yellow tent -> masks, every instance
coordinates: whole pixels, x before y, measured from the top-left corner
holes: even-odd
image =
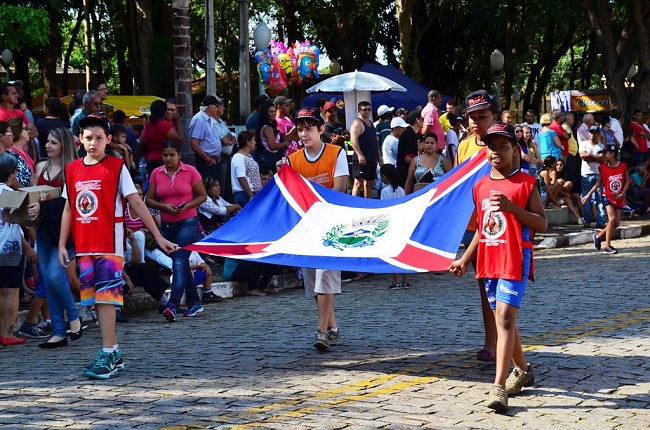
[[[110,110],[111,114],[107,113],[110,117],[114,111],[119,110],[124,111],[127,117],[134,116],[139,117],[143,115],[149,115],[149,109],[152,102],[156,100],[164,101],[164,99],[156,96],[132,95],[109,95],[105,101],[104,99],[104,111]],[[113,109],[106,109],[110,107]]]

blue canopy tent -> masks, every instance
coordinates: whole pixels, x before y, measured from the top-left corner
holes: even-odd
[[[376,74],[389,79],[401,85],[408,90],[405,92],[372,92],[371,101],[374,110],[383,104],[396,109],[402,107],[410,111],[414,109],[418,106],[424,106],[427,102],[427,96],[429,89],[407,76],[391,65],[385,65],[366,63],[359,70],[365,72]],[[314,107],[317,100],[321,98],[334,101],[343,100],[343,93],[316,93],[303,98],[302,103],[302,107]],[[452,97],[443,96],[443,104]]]

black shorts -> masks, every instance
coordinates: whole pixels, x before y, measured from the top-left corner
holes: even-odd
[[[4,266],[0,267],[0,288],[19,288],[23,285],[24,263],[24,256],[22,261],[16,266]]]
[[[373,180],[377,179],[377,162],[369,162],[371,163],[366,162],[364,166],[359,165],[358,159],[355,158],[353,161],[353,177],[355,178],[369,180]]]

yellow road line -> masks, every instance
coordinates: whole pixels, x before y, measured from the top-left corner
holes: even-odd
[[[409,376],[409,374],[422,373],[449,362],[459,361],[463,356],[455,355],[424,365],[405,369],[398,373],[388,374],[378,377],[355,382],[335,389],[319,392],[309,396],[263,406],[250,408],[247,412],[238,416],[243,419],[264,412],[293,407],[319,399],[336,397],[351,392],[369,390],[363,393],[348,395],[342,398],[336,398],[311,406],[305,406],[292,410],[281,411],[277,414],[258,421],[235,426],[231,428],[241,430],[261,426],[287,418],[299,418],[318,410],[388,394],[392,394],[413,386],[434,382],[459,372],[457,368],[438,371],[435,375],[427,376]],[[593,335],[616,330],[650,320],[650,306],[596,320],[570,328],[525,339],[525,343],[533,340],[537,343],[523,347],[524,351],[532,351],[543,347],[587,337]],[[386,386],[380,386],[398,377],[406,377],[411,379]]]

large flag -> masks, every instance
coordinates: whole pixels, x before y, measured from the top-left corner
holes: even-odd
[[[288,166],[284,166],[261,191],[237,216],[202,240],[185,248],[203,253],[275,264],[301,267],[335,269],[357,272],[384,273],[407,273],[445,270],[454,259],[473,210],[472,187],[479,178],[489,173],[490,167],[483,150],[424,189],[399,199],[379,200],[356,197],[326,188],[305,179]]]

